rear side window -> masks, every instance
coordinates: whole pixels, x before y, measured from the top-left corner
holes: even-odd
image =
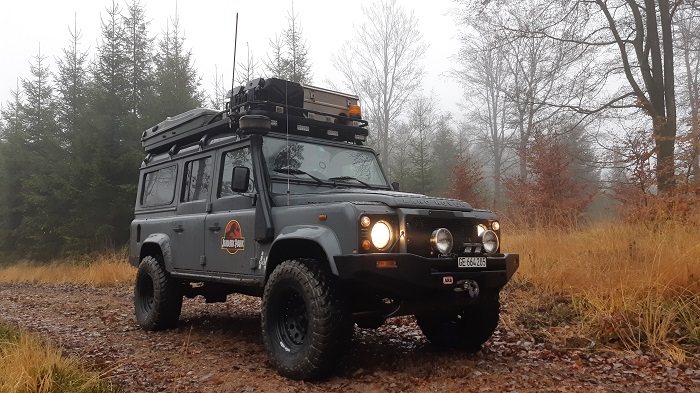
[[[152,206],[167,205],[172,203],[174,199],[177,171],[176,165],[172,165],[152,172],[146,173],[142,190],[141,203],[142,206]]]
[[[181,202],[203,200],[209,197],[212,181],[212,157],[207,157],[196,160],[187,162],[185,166],[184,183],[183,182]]]

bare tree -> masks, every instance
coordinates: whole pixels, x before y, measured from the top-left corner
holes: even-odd
[[[472,34],[462,37],[462,47],[458,58],[463,67],[453,71],[453,75],[457,76],[465,88],[465,102],[469,109],[469,117],[472,122],[480,125],[476,129],[481,131],[477,142],[485,147],[488,152],[487,156],[492,166],[493,180],[493,193],[492,208],[499,209],[502,199],[502,178],[504,174],[505,160],[507,156],[506,151],[514,130],[508,126],[508,108],[509,102],[506,92],[508,83],[511,83],[506,62],[506,54],[503,49],[497,45],[498,37],[487,28],[474,30]]]
[[[519,30],[503,25],[504,29],[532,35],[539,38],[580,45],[584,48],[600,48],[607,51],[604,55],[612,58],[608,71],[603,73],[604,78],[610,75],[621,76],[627,85],[625,91],[594,107],[590,105],[566,105],[580,112],[592,113],[613,107],[638,107],[650,118],[655,145],[656,163],[655,171],[658,191],[665,192],[673,188],[675,169],[675,147],[677,128],[673,33],[672,21],[677,10],[695,4],[692,0],[687,2],[664,0],[563,0],[551,3],[561,5],[561,11],[551,19],[551,23],[541,24],[532,29]],[[562,23],[569,24],[575,20],[575,30],[562,29]],[[627,98],[633,98],[635,102],[630,102]]]
[[[462,67],[454,72],[465,86],[466,99],[471,103],[473,120],[481,124],[485,134],[481,141],[488,147],[493,165],[494,192],[493,207],[498,209],[501,202],[501,189],[502,179],[507,167],[505,160],[511,147],[517,152],[519,167],[519,177],[524,181],[528,176],[527,156],[532,134],[536,128],[566,116],[569,108],[579,105],[596,88],[599,78],[591,77],[591,66],[594,56],[588,56],[596,49],[576,42],[552,39],[539,31],[556,23],[556,28],[548,28],[563,37],[575,37],[578,28],[577,17],[561,18],[566,11],[561,3],[537,0],[514,3],[500,3],[495,7],[487,7],[486,11],[476,14],[468,1],[460,22],[465,28],[459,60]]]
[[[677,129],[672,18],[680,2],[643,0],[643,3],[630,0],[616,2],[612,1],[596,0],[595,3],[604,16],[610,33],[619,50],[619,58],[626,78],[637,100],[637,104],[652,120],[657,162],[656,167],[657,186],[660,191],[669,191],[674,185],[674,154]]]
[[[692,178],[693,182],[700,183],[700,78],[700,12],[692,8],[686,8],[678,11],[675,25],[676,29],[677,47],[684,72],[678,78],[685,88],[685,94],[679,92],[679,96],[685,98],[680,104],[687,114],[679,116],[689,126],[686,138],[687,144],[687,165],[686,178]]]
[[[420,62],[427,47],[417,29],[418,21],[413,13],[408,13],[393,0],[381,0],[368,7],[363,7],[365,22],[356,27],[356,36],[345,44],[340,51],[332,56],[334,67],[344,75],[346,87],[359,94],[368,117],[377,131],[377,139],[380,156],[388,169],[390,132],[394,127],[405,103],[420,85],[423,72]]]

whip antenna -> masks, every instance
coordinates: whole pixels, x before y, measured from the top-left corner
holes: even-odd
[[[235,86],[235,76],[236,62],[237,42],[237,37],[238,17],[238,13],[236,13],[235,31],[234,40],[234,56],[233,61],[232,82],[231,88],[232,92]]]

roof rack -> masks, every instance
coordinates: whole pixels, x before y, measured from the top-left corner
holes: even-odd
[[[361,145],[366,142],[368,134],[367,121],[360,118],[357,96],[342,93],[274,78],[263,79],[259,78],[230,91],[228,95],[227,110],[219,111],[206,108],[197,108],[167,119],[143,132],[141,140],[144,150],[148,153],[158,153],[170,150],[173,145],[184,146],[198,141],[206,134],[209,138],[216,134],[238,130],[238,119],[245,115],[263,115],[270,118],[272,125],[271,132],[309,136],[322,139],[342,141]]]

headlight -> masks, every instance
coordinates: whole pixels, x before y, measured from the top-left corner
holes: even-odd
[[[493,254],[498,250],[499,246],[499,241],[498,237],[496,233],[490,230],[487,230],[482,233],[481,238],[485,253],[489,255]]]
[[[378,249],[381,250],[388,246],[390,242],[392,237],[392,233],[389,224],[383,221],[377,221],[372,228],[371,233],[371,237],[373,245]]]
[[[451,233],[448,229],[444,228],[440,228],[432,232],[430,240],[431,245],[433,249],[437,251],[441,254],[445,254],[449,253],[452,249],[453,245],[453,238]]]
[[[484,232],[488,230],[488,228],[483,224],[479,224],[477,227],[477,234],[480,238]]]

